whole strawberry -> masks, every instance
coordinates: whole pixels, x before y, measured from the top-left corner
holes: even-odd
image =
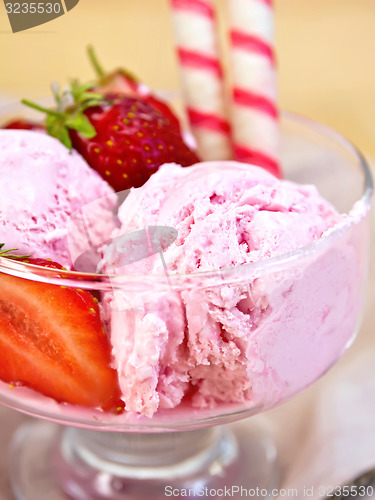
[[[100,175],[117,191],[142,186],[155,171],[164,163],[175,162],[183,166],[188,166],[199,161],[196,155],[185,144],[178,129],[150,103],[136,98],[107,95],[108,102],[86,110],[85,114],[96,131],[95,137],[89,139],[81,135],[79,131],[71,130],[70,135],[73,146]]]
[[[198,157],[184,142],[179,129],[174,123],[150,102],[140,98],[116,94],[102,95],[93,91],[92,85],[83,85],[73,82],[70,88],[60,96],[55,95],[57,102],[57,110],[50,110],[25,100],[21,102],[47,114],[46,129],[49,134],[57,138],[70,149],[74,147],[99,174],[117,191],[142,186],[148,179],[162,164],[175,162],[183,166],[188,166],[198,162]]]

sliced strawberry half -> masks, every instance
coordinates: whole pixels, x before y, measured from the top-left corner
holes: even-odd
[[[111,356],[110,347],[101,322],[97,300],[89,292],[57,285],[46,284],[1,273],[0,278],[0,379],[14,385],[25,385],[57,401],[109,410],[123,409],[116,372],[110,367]],[[28,259],[29,263],[62,269],[58,264],[40,259]]]

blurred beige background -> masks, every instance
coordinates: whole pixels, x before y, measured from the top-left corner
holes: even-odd
[[[348,137],[367,153],[375,157],[374,129],[375,119],[375,0],[275,0],[276,11],[277,45],[280,74],[279,84],[281,107],[296,111],[334,127]],[[67,77],[77,76],[83,79],[93,76],[84,53],[87,43],[93,43],[107,68],[122,65],[130,69],[152,87],[174,89],[179,87],[178,73],[172,42],[172,34],[168,9],[168,0],[80,0],[79,4],[69,13],[43,26],[12,35],[3,4],[0,5],[0,93],[16,96],[40,97],[49,94],[49,81],[65,82]],[[218,0],[224,12],[225,0]]]

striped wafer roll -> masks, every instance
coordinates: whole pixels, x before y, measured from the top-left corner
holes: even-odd
[[[279,138],[276,73],[274,47],[274,20],[272,0],[228,0],[230,24],[231,28],[230,32],[232,75],[232,130],[234,154],[237,160],[255,164],[265,167],[273,173],[278,174],[278,146]]]
[[[179,59],[185,103],[192,131],[197,141],[198,152],[202,160],[224,160],[232,158],[229,122],[226,117],[223,76],[219,57],[218,38],[213,4],[214,0],[171,0],[173,22],[175,34],[177,53]]]

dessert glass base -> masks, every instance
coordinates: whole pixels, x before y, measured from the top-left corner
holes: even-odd
[[[253,308],[263,315],[251,333],[255,338],[250,363],[253,397],[233,405],[218,403],[207,409],[191,404],[188,397],[176,408],[158,410],[152,418],[87,410],[71,405],[63,405],[21,387],[10,387],[0,382],[0,401],[9,407],[54,423],[37,422],[20,429],[15,436],[12,448],[11,476],[14,493],[19,500],[101,499],[148,500],[175,496],[184,489],[192,496],[214,496],[209,492],[230,488],[232,498],[241,497],[241,490],[264,490],[263,498],[276,487],[278,479],[275,448],[265,432],[247,422],[232,423],[266,410],[289,399],[319,378],[338,360],[352,342],[358,330],[363,310],[369,250],[369,228],[368,215],[372,194],[372,179],[367,163],[353,146],[331,130],[291,114],[284,114],[282,121],[281,162],[285,178],[299,183],[316,185],[319,191],[338,211],[347,215],[341,223],[322,238],[296,251],[262,261],[199,275],[169,276],[168,280],[139,280],[137,291],[128,288],[129,280],[119,285],[125,297],[138,292],[136,308],[144,296],[146,305],[175,303],[182,293],[191,301],[209,301],[223,290],[233,287],[248,292],[246,301],[238,302],[238,313],[252,315]],[[0,258],[0,273],[52,285],[92,290],[102,297],[111,292],[113,283],[103,278],[80,279],[79,284],[69,272],[62,278],[29,265]],[[117,328],[127,313],[123,311],[110,311],[117,314]],[[263,299],[267,299],[270,306],[264,315]],[[253,307],[250,312],[243,310],[250,301]]]
[[[189,492],[188,496],[216,497],[226,491],[234,498],[240,498],[244,490],[262,490],[262,498],[268,498],[268,492],[277,487],[278,474],[275,447],[266,430],[259,426],[244,422],[192,431],[162,434],[128,434],[106,433],[67,427],[63,428],[54,424],[37,422],[22,427],[16,434],[12,448],[11,481],[17,500],[39,500],[41,491],[46,499],[63,500],[69,498],[84,500],[160,500],[170,496],[183,495],[185,490]]]

